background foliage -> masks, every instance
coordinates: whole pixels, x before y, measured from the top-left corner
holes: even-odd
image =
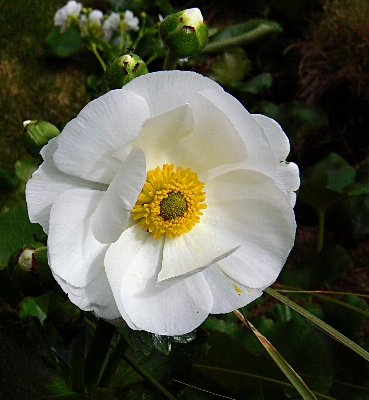
[[[179,68],[197,71],[218,81],[252,112],[265,114],[279,121],[292,143],[290,159],[300,166],[302,182],[296,207],[298,227],[296,244],[274,289],[292,291],[285,294],[368,351],[369,239],[369,125],[368,121],[369,7],[366,0],[267,0],[255,2],[136,0],[89,0],[82,4],[105,11],[130,9],[137,15],[146,11],[152,28],[158,21],[158,15],[196,6],[200,8],[210,29],[210,45]],[[111,356],[118,347],[120,352],[114,377],[99,376],[109,382],[87,397],[79,391],[75,370],[71,369],[78,348],[88,352],[97,323],[94,316],[77,310],[57,288],[40,296],[27,296],[14,287],[8,276],[7,266],[10,255],[29,242],[44,240],[42,229],[28,221],[24,200],[24,186],[40,161],[27,155],[22,143],[22,122],[26,119],[48,120],[61,129],[88,101],[102,93],[103,81],[101,69],[94,57],[74,35],[58,54],[56,38],[45,39],[53,30],[53,16],[56,10],[65,4],[64,0],[1,0],[0,5],[0,110],[1,114],[0,135],[0,398],[8,400],[23,398],[94,399],[211,399],[218,397],[213,393],[235,399],[277,399],[301,398],[249,329],[241,324],[234,315],[211,316],[197,332],[183,337],[168,338],[124,329],[112,335]],[[309,323],[299,314],[267,294],[243,310],[249,321],[266,337],[302,378],[319,399],[361,400],[369,398],[369,371],[368,362]],[[149,67],[150,71],[162,69],[164,52],[149,34],[135,50],[145,61],[157,53]],[[255,38],[251,34],[262,25],[265,32]]]

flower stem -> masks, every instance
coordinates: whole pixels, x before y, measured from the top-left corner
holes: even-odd
[[[176,68],[178,58],[169,50],[168,49],[164,62],[163,70],[175,70]]]
[[[111,340],[115,330],[115,327],[109,323],[101,319],[100,319],[98,323],[91,343],[85,360],[85,385],[88,393],[90,393],[96,388],[98,381],[101,369],[103,365],[106,355],[109,350]]]
[[[106,71],[106,67],[107,68],[105,63],[101,57],[97,49],[97,47],[95,43],[93,42],[90,43],[91,47],[91,48],[94,54],[98,60],[100,64],[103,69],[104,73]]]
[[[80,393],[85,393],[84,376],[84,369],[85,363],[84,365],[85,353],[85,344],[86,330],[83,326],[78,336],[74,339],[73,343],[72,366],[72,388],[75,392]]]
[[[124,338],[120,336],[119,340],[110,357],[99,383],[99,387],[109,387],[116,371],[122,359],[124,353],[128,347],[128,344]]]
[[[319,220],[318,231],[318,240],[317,253],[320,253],[322,250],[324,245],[324,241],[325,221],[325,210],[319,210],[318,213]]]

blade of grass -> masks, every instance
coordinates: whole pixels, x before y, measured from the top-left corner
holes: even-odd
[[[273,289],[267,287],[264,291],[276,299],[280,301],[303,316],[316,326],[324,331],[333,338],[342,344],[349,348],[368,361],[369,361],[369,353],[350,339],[345,336],[323,321],[307,311],[303,308],[295,303],[293,301],[282,295]]]
[[[295,388],[303,398],[305,400],[317,400],[316,396],[314,395],[302,379],[266,338],[266,337],[261,334],[238,310],[234,311],[236,317],[251,330],[273,360]]]

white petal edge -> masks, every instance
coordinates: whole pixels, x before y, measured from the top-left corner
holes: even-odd
[[[234,170],[218,176],[206,183],[207,199],[207,208],[201,218],[201,222],[210,240],[223,241],[223,245],[240,245],[239,249],[235,252],[217,263],[226,274],[243,285],[250,288],[262,288],[275,280],[284,264],[294,242],[296,226],[293,210],[285,195],[270,178],[256,171],[244,170]]]
[[[50,217],[50,227],[48,239],[48,254],[50,266],[54,273],[72,285],[78,287],[84,287],[92,281],[99,273],[104,266],[103,260],[108,246],[100,243],[94,238],[90,228],[90,217],[96,208],[102,197],[104,192],[95,191],[84,189],[72,189],[63,193],[57,198],[52,207]]]
[[[103,185],[68,175],[57,169],[52,159],[52,156],[56,149],[57,145],[57,138],[53,138],[40,152],[44,160],[40,167],[34,173],[31,179],[27,182],[26,189],[26,199],[30,221],[41,225],[47,234],[49,231],[49,226],[50,212],[52,205],[58,196],[67,190],[75,188],[87,188],[97,190],[103,190]]]
[[[192,230],[187,233],[175,238],[166,238],[163,253],[163,257],[161,269],[158,275],[158,282],[177,277],[184,278],[184,275],[189,276],[202,270],[220,260],[227,257],[238,249],[239,244],[230,242],[225,243],[215,237],[209,237],[207,229],[202,225],[201,221]]]
[[[253,169],[264,173],[267,175],[272,175],[276,167],[275,158],[263,130],[252,116],[243,106],[240,102],[231,95],[225,92],[221,92],[211,89],[207,89],[199,92],[199,94],[215,105],[227,117],[243,140],[246,147],[248,157],[246,161],[242,162],[242,168]]]
[[[93,234],[98,242],[107,244],[115,242],[119,237],[126,227],[131,211],[137,200],[146,179],[146,165],[144,152],[141,149],[134,147],[118,171],[99,203],[91,218],[91,229]]]
[[[183,71],[159,71],[137,77],[123,87],[128,91],[143,97],[147,102],[151,116],[159,115],[184,104],[188,103],[187,96],[192,96],[194,92],[198,92],[205,89],[211,88],[219,91],[224,92],[223,88],[214,81],[195,72]]]
[[[262,290],[258,289],[250,289],[240,284],[226,275],[216,265],[212,265],[201,272],[207,280],[213,297],[213,302],[210,314],[219,314],[231,312],[250,303],[262,295]]]
[[[64,280],[54,273],[54,277],[65,293],[67,293],[71,302],[84,311],[92,311],[99,317],[108,320],[113,320],[118,318],[121,316],[117,307],[104,269],[101,269],[97,276],[85,287],[75,287]]]

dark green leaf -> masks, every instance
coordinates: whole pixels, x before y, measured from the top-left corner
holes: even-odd
[[[50,344],[43,328],[40,324],[37,319],[29,317],[22,320],[14,313],[3,311],[0,315],[0,375],[1,379],[0,392],[0,398],[8,400],[53,398],[70,399],[74,398],[74,394],[69,387],[69,377],[68,373],[60,362],[54,350]]]
[[[263,73],[245,82],[241,83],[233,84],[232,87],[243,92],[244,92],[252,94],[259,94],[262,90],[270,88],[272,84],[272,77],[270,73]]]
[[[131,348],[135,351],[141,351],[145,356],[149,355],[152,349],[152,343],[150,334],[148,332],[142,331],[133,330],[128,327],[123,327],[125,328],[118,327],[119,331],[126,340]]]
[[[337,277],[342,275],[350,266],[352,263],[350,256],[344,248],[336,244],[330,244],[326,245],[317,255],[297,266],[293,269],[284,269],[280,275],[280,279],[284,284],[305,289],[310,289],[317,287],[323,283],[328,283]]]
[[[282,103],[279,107],[277,119],[291,140],[293,139],[309,135],[321,126],[328,125],[328,117],[325,112],[317,107],[310,105],[300,101],[289,101],[291,102]]]
[[[19,186],[20,182],[20,180],[16,174],[14,170],[1,163],[0,164],[0,195],[3,195],[9,193],[13,191]]]
[[[62,58],[68,57],[82,50],[84,46],[79,29],[76,27],[72,26],[65,31],[67,32],[61,33],[59,29],[55,29],[46,39],[46,44],[55,55]]]
[[[254,30],[262,24],[267,25],[281,32],[283,30],[277,22],[261,19],[253,19],[241,24],[233,25],[223,30],[212,38],[211,43],[218,42],[230,39],[241,35],[245,33],[250,32]]]

